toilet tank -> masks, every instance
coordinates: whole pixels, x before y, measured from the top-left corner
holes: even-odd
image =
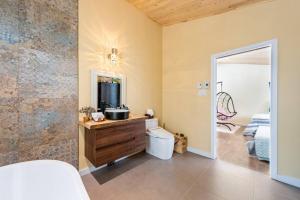
[[[146,121],[146,129],[148,130],[158,128],[158,119],[156,118],[152,118],[154,119],[148,119],[144,120]]]

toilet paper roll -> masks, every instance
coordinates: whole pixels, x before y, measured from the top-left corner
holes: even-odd
[[[147,109],[146,112],[146,114],[150,116],[154,116],[154,112],[153,109]]]

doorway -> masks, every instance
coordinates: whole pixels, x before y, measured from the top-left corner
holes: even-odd
[[[270,101],[268,110],[269,116],[269,138],[267,144],[270,150],[268,158],[271,177],[275,178],[277,174],[277,40],[272,40],[240,48],[216,54],[212,56],[212,62],[211,105],[212,116],[211,119],[211,146],[212,158],[223,157],[218,155],[218,136],[217,127],[222,126],[229,131],[241,131],[236,134],[241,134],[244,129],[236,129],[237,125],[230,120],[239,114],[234,105],[234,100],[230,94],[224,91],[226,87],[224,82],[218,80],[218,64],[220,60],[224,60],[235,57],[242,57],[236,55],[245,55],[250,52],[261,51],[268,49],[270,50],[270,81],[268,84]],[[267,129],[261,126],[257,126],[253,136],[253,141],[256,141],[256,145],[260,142],[259,138],[260,133],[264,134]],[[225,108],[219,106],[220,94],[221,90],[223,96],[221,96],[221,102],[225,103]],[[243,95],[249,95],[246,90]],[[259,134],[255,136],[257,130]],[[253,120],[252,116],[249,123]],[[262,149],[257,148],[258,152]],[[254,152],[255,156],[259,158]],[[252,145],[255,147],[255,143]],[[265,144],[264,148],[266,148]],[[245,148],[246,150],[246,143]]]

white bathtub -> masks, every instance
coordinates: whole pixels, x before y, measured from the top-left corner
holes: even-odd
[[[36,161],[32,161],[19,163],[0,167],[0,199],[3,200],[90,200],[83,184],[80,176],[76,169],[71,165],[65,162],[50,160],[40,160]]]

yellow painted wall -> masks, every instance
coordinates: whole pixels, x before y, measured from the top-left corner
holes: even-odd
[[[300,178],[300,134],[298,125],[300,117],[300,107],[298,106],[300,101],[300,56],[300,0],[275,0],[273,1],[260,3],[223,14],[163,28],[163,120],[166,124],[167,128],[174,131],[181,131],[189,136],[189,145],[210,153],[210,119],[211,115],[210,106],[210,93],[205,97],[197,97],[196,81],[210,80],[211,74],[211,55],[221,52],[272,39],[277,38],[279,43],[278,94],[278,143],[279,159],[278,164],[279,174],[293,177]]]
[[[147,108],[153,108],[159,118],[162,116],[162,37],[162,30],[161,26],[150,20],[143,14],[124,0],[79,0],[79,107],[90,105],[90,69],[96,69],[124,74],[127,78],[127,103],[132,112],[136,114],[143,114]],[[89,164],[84,155],[84,135],[81,127],[79,133],[79,159],[80,169],[86,168]],[[107,59],[107,55],[111,50],[112,46],[118,48],[120,55],[120,61],[118,66],[112,66]]]

